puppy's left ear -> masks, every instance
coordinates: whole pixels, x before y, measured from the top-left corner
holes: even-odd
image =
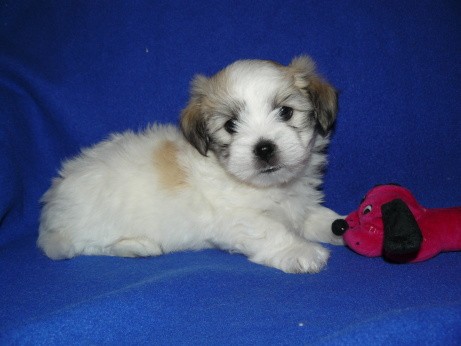
[[[302,56],[293,59],[289,67],[294,75],[295,85],[307,94],[314,106],[314,115],[323,133],[326,134],[331,128],[336,118],[338,110],[338,98],[336,90],[328,83],[316,74],[315,69],[315,63],[308,56]]]
[[[191,94],[189,102],[185,109],[182,111],[180,124],[182,132],[186,138],[202,155],[206,156],[209,148],[210,141],[207,129],[205,116],[202,109],[202,103],[204,95],[204,88],[207,81],[206,77],[200,75],[195,77],[192,83]]]

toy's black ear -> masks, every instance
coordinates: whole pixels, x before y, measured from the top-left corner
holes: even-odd
[[[406,204],[400,199],[396,199],[381,206],[384,232],[383,257],[389,260],[397,262],[407,262],[412,259],[415,258],[421,246],[423,239],[421,231],[413,214]]]

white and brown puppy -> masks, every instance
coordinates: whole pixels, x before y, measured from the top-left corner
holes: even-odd
[[[330,227],[337,214],[320,205],[322,194],[317,189],[321,183],[321,173],[325,160],[324,149],[328,141],[328,133],[337,113],[337,97],[334,89],[316,75],[313,62],[307,57],[299,57],[286,67],[270,61],[248,60],[237,61],[212,77],[197,76],[193,81],[190,102],[181,115],[181,131],[172,126],[153,126],[138,134],[131,132],[112,135],[110,139],[83,151],[81,155],[64,163],[59,175],[44,196],[38,244],[51,259],[71,258],[77,255],[154,256],[174,251],[209,248],[213,247],[244,254],[252,261],[291,273],[318,272],[327,262],[330,252],[316,242],[342,243],[341,239],[333,237]]]

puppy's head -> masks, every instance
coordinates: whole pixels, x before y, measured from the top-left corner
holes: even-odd
[[[191,96],[188,106],[182,111],[181,128],[188,141],[203,155],[213,152],[221,164],[228,172],[241,181],[257,186],[272,186],[290,181],[300,173],[307,163],[318,133],[325,137],[335,119],[337,111],[337,98],[335,90],[327,83],[315,74],[315,65],[310,58],[304,56],[295,59],[286,67],[270,61],[254,60],[241,60],[230,65],[212,77],[196,76],[192,83]]]

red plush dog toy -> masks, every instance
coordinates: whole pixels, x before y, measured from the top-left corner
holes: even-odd
[[[358,209],[347,216],[345,220],[341,219],[334,221],[332,225],[332,230],[334,234],[343,236],[346,245],[359,254],[371,257],[381,256],[390,261],[402,263],[423,261],[432,257],[443,251],[452,251],[461,250],[461,207],[438,209],[427,209],[420,205],[408,189],[395,185],[379,185],[370,190],[362,201]]]

